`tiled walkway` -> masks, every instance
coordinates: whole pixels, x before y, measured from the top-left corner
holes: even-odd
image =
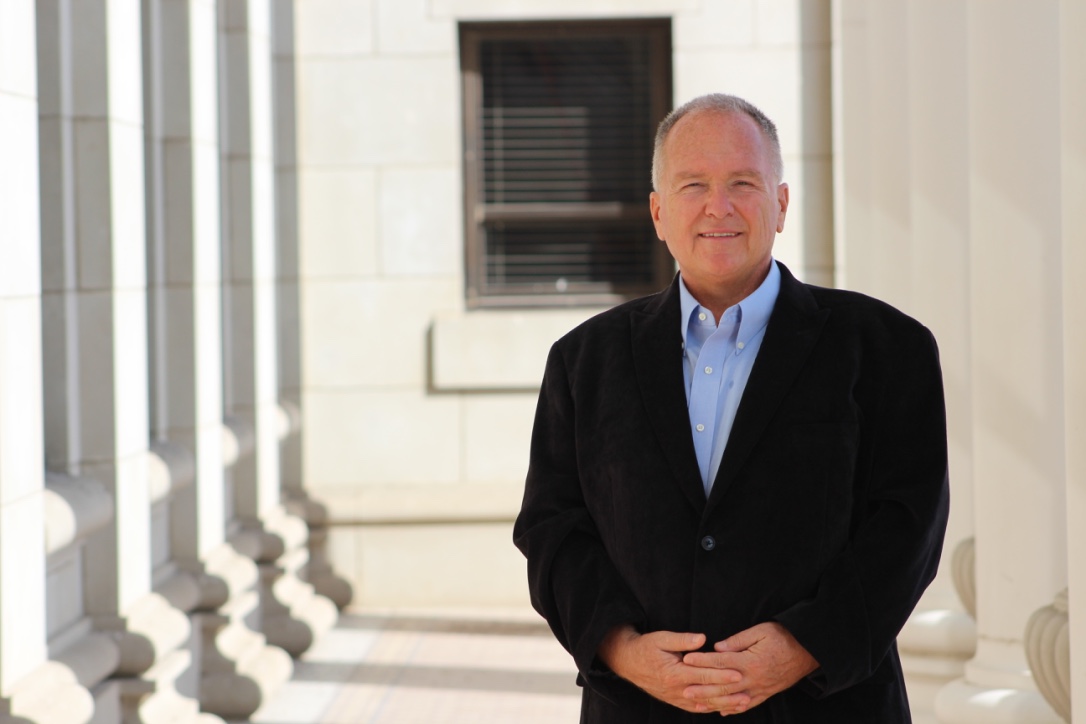
[[[571,658],[554,640],[544,623],[531,612],[387,612],[354,610],[342,613],[337,627],[326,635],[295,664],[294,677],[251,718],[253,724],[559,724],[578,721],[579,691]]]

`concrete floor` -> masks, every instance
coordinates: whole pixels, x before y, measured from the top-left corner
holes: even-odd
[[[555,642],[544,622],[532,611],[383,611],[355,609],[342,613],[338,625],[295,663],[294,676],[251,719],[252,724],[556,724],[578,721],[580,696],[573,659]]]

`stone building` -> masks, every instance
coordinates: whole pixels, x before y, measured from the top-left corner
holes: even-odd
[[[571,326],[618,300],[662,285],[673,271],[647,227],[646,137],[667,108],[706,91],[735,92],[760,106],[779,124],[792,205],[776,256],[807,282],[853,288],[885,299],[928,324],[941,344],[950,424],[953,512],[942,570],[899,640],[919,723],[1070,722],[1071,701],[1086,708],[1086,635],[1068,622],[1085,619],[1086,517],[1086,295],[1074,276],[1086,267],[1086,49],[1086,8],[1077,0],[262,0],[0,0],[0,720],[31,722],[243,720],[288,676],[296,656],[334,623],[338,606],[519,606],[527,602],[522,561],[509,539],[521,489],[536,393],[548,344]]]

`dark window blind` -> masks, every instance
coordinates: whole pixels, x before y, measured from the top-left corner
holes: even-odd
[[[670,98],[670,28],[665,20],[607,23],[551,23],[469,26],[461,30],[466,73],[476,72],[471,81],[465,79],[467,169],[465,186],[468,216],[468,294],[478,303],[569,303],[618,299],[659,289],[671,276],[670,262],[654,232],[648,210],[653,132],[668,107],[663,99]]]

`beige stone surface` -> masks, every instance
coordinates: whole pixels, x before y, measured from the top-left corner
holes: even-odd
[[[297,8],[295,33],[296,53],[300,56],[312,57],[323,56],[354,56],[371,54],[375,46],[374,0],[307,0]]]
[[[537,396],[531,392],[518,395],[480,395],[467,397],[465,401],[465,478],[475,483],[505,484],[515,489],[518,493],[522,490],[529,457],[529,449]]]
[[[724,46],[746,47],[756,43],[757,4],[755,0],[734,0],[727,2],[702,2],[695,7],[677,12],[673,19],[673,44],[676,49],[717,48]]]
[[[519,724],[550,724],[577,720],[581,693],[574,682],[576,673],[569,655],[556,643],[543,622],[527,609],[401,609],[392,611],[361,608],[343,614],[337,627],[297,662],[293,679],[250,719],[253,724],[344,724],[349,721],[382,724],[428,721],[443,724],[476,724],[480,722],[515,722]]]
[[[35,64],[35,4],[24,2],[9,2],[0,7],[0,95],[11,94],[31,99],[37,96]],[[6,124],[9,117],[1,116]]]
[[[453,53],[456,49],[456,23],[445,17],[436,17],[432,11],[430,0],[376,0],[377,10],[377,47],[380,54],[439,53]]]
[[[460,167],[451,165],[444,167],[385,167],[379,174],[379,201],[377,218],[380,242],[379,255],[381,272],[386,276],[407,277],[441,276],[456,277],[461,274],[463,259],[463,235],[461,177]]]
[[[302,59],[297,72],[299,108],[299,162],[303,165],[338,166],[364,164],[458,164],[460,119],[458,94],[459,80],[456,59],[449,55],[396,58]]]
[[[309,462],[307,478],[313,486],[354,484],[455,483],[461,480],[462,450],[462,419],[460,401],[451,396],[428,397],[415,390],[373,390],[338,389],[307,391],[302,400],[308,415],[303,452]]]
[[[1079,627],[1086,618],[1086,528],[1079,523],[1086,518],[1086,447],[1078,442],[1086,438],[1086,300],[1086,287],[1080,282],[1078,271],[1086,266],[1086,254],[1077,231],[1086,225],[1086,206],[1079,201],[1086,196],[1086,127],[1078,121],[1086,116],[1086,55],[1073,30],[1086,22],[1086,6],[1070,0],[1061,1],[1061,140],[1064,153],[1061,165],[1062,204],[1061,209],[1063,268],[1064,341],[1066,466],[1068,483],[1066,524],[1068,529],[1069,573],[1068,615]],[[1071,635],[1069,653],[1072,670],[1071,690],[1072,710],[1086,711],[1086,677],[1081,676],[1086,658],[1086,635]]]
[[[308,284],[304,293],[302,319],[306,343],[302,356],[303,384],[309,387],[326,390],[335,388],[376,389],[412,388],[420,391],[426,384],[428,372],[427,346],[428,330],[435,311],[454,307],[459,302],[460,286],[452,281],[437,279],[429,281],[411,280],[395,283],[385,280],[324,280]]]
[[[512,522],[501,523],[368,526],[356,529],[359,567],[354,571],[343,571],[355,587],[355,602],[367,605],[403,606],[466,605],[528,605],[528,596],[524,558],[512,543]]]
[[[33,296],[10,298],[0,290],[0,404],[0,450],[5,451],[0,457],[0,507],[38,494],[42,486],[43,439],[42,380],[42,354],[39,340],[41,315],[39,299]]]
[[[306,280],[330,278],[353,278],[374,276],[378,268],[377,172],[372,168],[359,166],[351,168],[304,168],[299,175],[299,237],[305,241],[299,248],[301,275]]]
[[[435,317],[432,333],[431,363],[434,388],[445,391],[480,390],[537,390],[542,379],[548,352],[554,342],[578,324],[603,310],[598,308],[503,311],[474,311],[464,314],[442,314]]]
[[[0,126],[6,130],[0,137],[0,152],[5,160],[5,172],[0,178],[0,215],[5,221],[4,263],[0,267],[0,297],[31,295],[40,291],[41,281],[40,258],[36,241],[40,236],[38,189],[39,179],[37,159],[38,134],[36,105],[31,97],[21,96],[0,85]]]
[[[13,684],[30,673],[44,661],[45,649],[44,644],[46,627],[44,598],[45,562],[44,550],[27,551],[23,542],[43,538],[44,525],[41,486],[41,473],[37,475],[38,491],[0,505],[0,612],[0,660],[6,665],[0,669],[0,689],[7,693]],[[0,486],[7,487],[8,478],[0,477]],[[6,436],[0,436],[0,444],[6,444]],[[35,581],[38,585],[27,585]]]

